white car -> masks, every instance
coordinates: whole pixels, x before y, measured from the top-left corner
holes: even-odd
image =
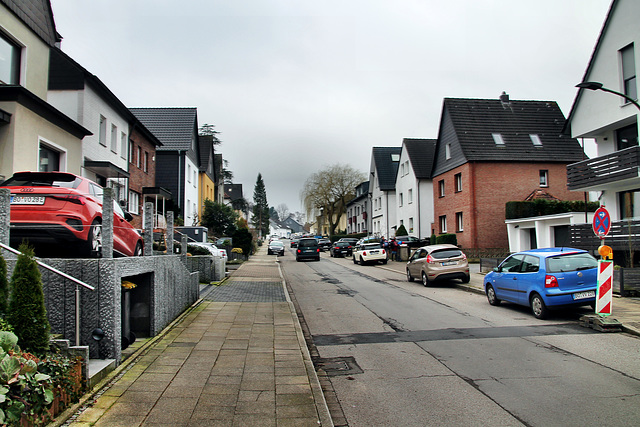
[[[361,243],[356,246],[353,251],[353,262],[362,265],[366,263],[375,263],[380,262],[383,264],[387,264],[387,251],[383,248],[379,242],[376,243]]]
[[[217,248],[213,243],[197,242],[192,242],[187,245],[190,246],[195,246],[207,249],[211,254],[215,256],[222,257],[226,262],[227,258],[227,254],[226,250]]]

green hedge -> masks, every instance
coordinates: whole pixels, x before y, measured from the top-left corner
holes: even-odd
[[[531,201],[515,201],[507,202],[505,208],[505,219],[513,219],[533,217],[571,212],[585,212],[585,201],[552,201],[544,199],[538,199]],[[599,208],[599,202],[587,202],[587,211],[594,212]]]
[[[457,245],[457,236],[454,234],[449,234],[442,234],[437,236],[436,240],[436,244],[450,244]]]

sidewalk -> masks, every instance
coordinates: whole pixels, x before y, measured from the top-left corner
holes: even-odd
[[[623,331],[635,335],[640,336],[640,298],[619,297],[614,293],[611,318],[616,319],[621,323]],[[484,274],[479,272],[479,264],[470,264],[471,279],[468,284],[457,283],[457,286],[484,295],[483,282]],[[380,267],[406,275],[406,262],[399,262],[389,261],[386,265]]]
[[[176,426],[333,426],[292,302],[289,298],[275,257],[267,255],[264,246],[220,286],[213,286],[201,295],[202,299],[159,339],[153,340],[116,371],[111,381],[91,399],[93,404],[77,415],[70,425],[121,426],[159,425]]]

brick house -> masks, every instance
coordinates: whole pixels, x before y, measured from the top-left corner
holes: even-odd
[[[460,246],[468,249],[509,248],[505,221],[505,204],[510,201],[525,200],[535,189],[542,188],[553,197],[563,200],[583,200],[584,194],[568,191],[566,165],[583,159],[583,151],[578,141],[561,133],[566,119],[555,101],[512,101],[504,92],[500,99],[472,99],[444,98],[433,171],[434,209],[434,229],[436,234],[455,233]]]

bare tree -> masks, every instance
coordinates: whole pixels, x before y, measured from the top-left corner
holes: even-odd
[[[276,208],[277,213],[280,221],[283,221],[288,218],[290,213],[287,205],[283,203],[280,203]]]
[[[341,217],[346,211],[346,205],[355,195],[355,187],[364,180],[364,173],[357,171],[348,165],[335,164],[311,175],[305,183],[301,195],[308,218],[313,218],[320,216],[322,221],[327,221],[329,225],[329,234],[334,235]]]

